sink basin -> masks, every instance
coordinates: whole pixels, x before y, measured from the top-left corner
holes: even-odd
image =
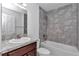
[[[23,37],[19,39],[13,39],[9,40],[9,43],[25,43],[30,41],[32,39],[28,37]]]

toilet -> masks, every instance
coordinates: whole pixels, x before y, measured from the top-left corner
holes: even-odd
[[[50,55],[50,51],[48,49],[44,48],[38,48],[37,51],[38,55],[41,56],[46,56]]]
[[[38,40],[37,43],[37,55],[40,56],[49,56],[50,55],[50,51],[47,49],[43,47],[39,47],[40,45],[40,40]]]

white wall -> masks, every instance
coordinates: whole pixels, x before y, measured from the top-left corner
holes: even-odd
[[[1,48],[1,27],[2,23],[1,20],[2,22],[1,17],[1,3],[0,6],[0,50]]]
[[[39,37],[39,6],[36,4],[27,4],[27,20],[28,18],[27,23],[27,35],[33,38],[38,39]]]

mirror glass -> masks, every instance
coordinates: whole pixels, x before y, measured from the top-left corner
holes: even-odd
[[[10,15],[6,13],[2,13],[2,35],[3,37],[1,38],[6,39],[4,38],[9,39],[9,36],[11,36],[15,34],[16,33],[15,30],[15,16]]]
[[[3,40],[8,40],[14,38],[16,38],[17,35],[20,35],[27,34],[27,14],[23,12],[18,12],[14,10],[3,7],[2,8],[2,40],[5,41]],[[16,7],[16,9],[17,9],[17,8]],[[22,10],[21,9],[21,11],[22,11]]]

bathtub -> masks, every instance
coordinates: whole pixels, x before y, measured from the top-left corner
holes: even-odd
[[[50,56],[79,56],[79,52],[76,47],[71,46],[59,43],[53,42],[54,41],[50,41],[46,40],[48,41],[41,42],[41,46],[46,48],[50,50],[51,53]]]

